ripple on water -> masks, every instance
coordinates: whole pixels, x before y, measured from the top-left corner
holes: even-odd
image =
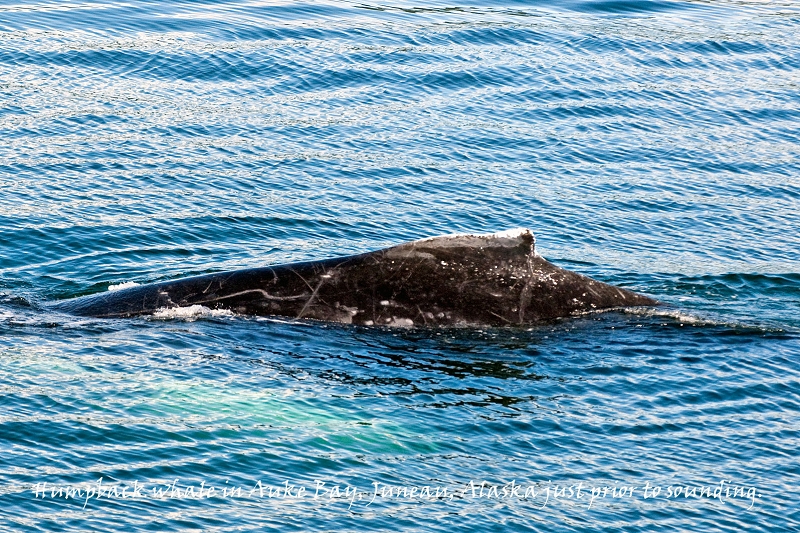
[[[794,3],[582,0],[534,5],[483,0],[458,6],[433,2],[350,3],[308,2],[17,3],[0,7],[0,137],[0,441],[0,528],[18,531],[299,529],[570,530],[650,531],[656,523],[679,530],[794,530],[800,522],[795,499],[798,395],[798,141],[798,9]],[[443,233],[495,231],[522,225],[536,231],[538,252],[561,266],[659,298],[665,308],[595,314],[526,329],[380,329],[212,314],[197,308],[136,321],[82,319],[49,313],[42,302],[189,275],[356,253]],[[470,480],[535,484],[717,485],[722,480],[759,490],[752,503],[683,499],[596,501],[504,501],[464,498],[426,503],[403,501],[356,502],[273,499],[177,499],[82,503],[34,499],[34,483],[91,483],[102,476],[106,483],[241,485],[326,482],[372,490],[371,483],[462,486]]]

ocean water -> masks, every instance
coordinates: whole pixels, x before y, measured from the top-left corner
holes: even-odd
[[[797,2],[668,0],[470,1],[48,1],[11,0],[0,3],[0,531],[798,531],[800,524],[800,10]],[[496,231],[513,227],[530,227],[542,255],[561,266],[656,297],[670,305],[657,311],[600,314],[527,328],[429,329],[366,328],[301,321],[203,315],[114,320],[76,318],[49,312],[44,303],[106,290],[113,284],[154,282],[190,275],[357,253],[442,233]]]

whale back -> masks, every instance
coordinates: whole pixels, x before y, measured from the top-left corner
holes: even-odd
[[[410,326],[415,325],[522,325],[609,308],[659,304],[655,300],[555,266],[535,253],[535,237],[527,228],[488,235],[448,235],[424,239],[360,255],[212,274],[136,287],[61,302],[56,306],[61,310],[81,315],[104,317],[127,317],[153,313],[165,309],[198,305],[211,309],[223,309],[246,315],[274,315],[370,325]]]

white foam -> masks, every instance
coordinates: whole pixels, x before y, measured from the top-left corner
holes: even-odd
[[[125,282],[118,284],[112,284],[108,286],[108,291],[115,291],[135,287],[140,285],[139,283],[131,281],[127,281],[129,282]]]
[[[195,304],[187,307],[162,308],[157,310],[153,315],[154,318],[163,319],[190,319],[206,317],[229,316],[235,315],[232,311],[225,309],[219,309],[213,310],[204,306]]]
[[[692,315],[677,309],[644,307],[632,307],[622,309],[623,313],[642,316],[653,317],[663,317],[675,320],[682,324],[699,325],[719,325],[724,323]]]

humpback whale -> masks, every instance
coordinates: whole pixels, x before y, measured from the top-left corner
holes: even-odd
[[[200,305],[212,310],[227,310],[237,314],[315,319],[349,324],[403,326],[486,326],[527,325],[604,309],[660,305],[655,299],[604,283],[554,265],[535,253],[534,234],[526,228],[485,235],[448,235],[423,239],[360,255],[210,274],[133,287],[56,302],[53,308],[81,316],[104,317],[131,317],[156,313],[165,309]]]

